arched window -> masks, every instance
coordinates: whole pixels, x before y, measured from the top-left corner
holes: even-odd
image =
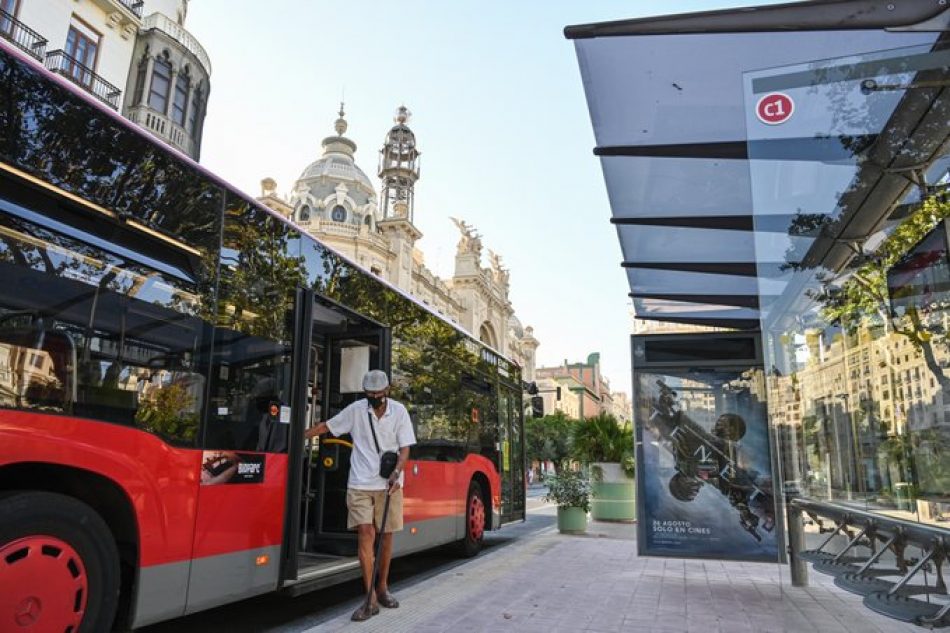
[[[480,326],[479,337],[480,341],[492,347],[496,347],[496,343],[493,329],[490,323],[487,321]]]
[[[332,208],[331,214],[331,219],[336,222],[345,222],[347,215],[346,209],[341,205],[337,205]]]
[[[373,220],[372,214],[367,214],[364,219],[364,224],[371,229],[372,229],[373,225],[372,219]]]
[[[304,205],[299,209],[298,216],[298,221],[303,222],[310,222],[310,213],[311,215],[310,206]]]
[[[149,107],[163,114],[167,113],[168,100],[171,83],[171,74],[172,66],[166,55],[160,55],[154,60],[148,103]]]
[[[184,127],[186,118],[186,114],[190,87],[190,76],[188,68],[186,67],[178,75],[176,79],[175,86],[174,97],[172,103],[172,120],[178,125]]]

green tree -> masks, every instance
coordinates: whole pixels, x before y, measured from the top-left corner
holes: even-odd
[[[611,414],[602,413],[579,422],[573,429],[572,436],[573,455],[579,460],[588,464],[597,462],[606,463],[620,463],[628,475],[632,476],[634,471],[633,438],[630,422],[621,423]]]
[[[541,461],[551,461],[557,473],[561,473],[572,454],[571,439],[571,428],[580,422],[568,417],[561,410],[552,414],[539,418],[528,418],[525,422],[525,434],[527,458],[529,462],[536,460]]]

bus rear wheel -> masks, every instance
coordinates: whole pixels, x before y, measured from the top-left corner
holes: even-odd
[[[486,506],[481,487],[476,481],[472,481],[469,487],[465,507],[465,536],[459,543],[460,554],[465,557],[473,557],[478,554],[483,545],[486,517]]]
[[[0,630],[36,630],[84,633],[110,630],[117,609],[120,577],[118,552],[113,538],[103,519],[88,505],[68,496],[45,492],[18,492],[0,498]]]

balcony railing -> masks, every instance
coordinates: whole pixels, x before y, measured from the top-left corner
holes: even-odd
[[[45,48],[48,42],[36,32],[26,26],[11,14],[0,9],[0,37],[8,40],[16,46],[39,61],[42,61],[45,52]]]
[[[114,109],[118,110],[121,90],[101,77],[92,70],[61,50],[54,50],[47,54],[45,64],[48,69],[64,76],[83,88]]]
[[[211,66],[209,57],[204,49],[195,37],[183,27],[161,13],[154,13],[144,18],[142,27],[144,30],[155,29],[160,30],[183,46],[198,59],[207,75],[211,75]]]
[[[143,10],[144,0],[119,0],[120,4],[121,4],[130,10],[136,17],[141,18]]]

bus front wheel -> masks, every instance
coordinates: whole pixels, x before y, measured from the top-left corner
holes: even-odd
[[[115,542],[104,520],[88,505],[68,496],[46,492],[24,491],[0,497],[0,630],[35,630],[93,632],[110,630],[117,609],[120,577],[119,557]]]
[[[465,536],[459,543],[459,551],[463,557],[473,557],[479,553],[483,543],[486,520],[486,505],[481,487],[476,481],[472,481],[469,487],[465,507]]]

